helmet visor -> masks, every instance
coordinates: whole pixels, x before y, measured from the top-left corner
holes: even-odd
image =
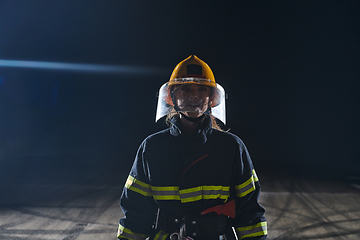
[[[159,93],[156,116],[156,121],[157,121],[166,115],[177,112],[181,112],[190,117],[195,118],[205,114],[212,115],[224,123],[226,122],[225,115],[225,93],[223,88],[218,84],[216,84],[216,88],[211,87],[202,81],[195,82],[193,77],[191,81],[182,81],[182,83],[169,86],[169,83],[166,83],[160,88]]]

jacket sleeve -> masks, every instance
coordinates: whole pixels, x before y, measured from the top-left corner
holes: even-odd
[[[265,210],[258,202],[260,191],[260,184],[252,163],[248,152],[243,142],[240,141],[238,154],[237,152],[232,175],[233,183],[233,195],[235,195],[236,203],[236,216],[233,222],[233,227],[235,228],[238,239],[255,239],[260,240],[267,239],[267,223],[264,216]]]
[[[154,200],[147,171],[147,165],[144,160],[145,146],[145,140],[139,148],[131,170],[124,187],[120,200],[120,206],[125,216],[120,219],[117,237],[120,239],[133,239],[138,240],[145,239],[150,236],[153,239],[161,239],[167,237],[167,234],[161,232],[157,232],[153,227],[156,219],[156,215],[158,207]]]

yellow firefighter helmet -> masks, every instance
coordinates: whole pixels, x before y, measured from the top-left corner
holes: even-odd
[[[214,75],[210,67],[203,61],[195,55],[191,55],[176,65],[170,77],[169,81],[160,88],[156,118],[156,122],[162,117],[168,114],[171,109],[174,105],[172,97],[171,91],[175,85],[186,84],[196,84],[208,86],[213,89],[211,99],[212,104],[210,105],[211,111],[203,113],[212,115],[217,118],[225,124],[225,94],[224,90],[220,85],[216,83]]]
[[[216,88],[216,84],[214,75],[210,67],[203,61],[195,55],[192,55],[180,62],[175,68],[170,76],[169,85],[170,86],[177,84],[182,84],[191,83],[205,85]]]

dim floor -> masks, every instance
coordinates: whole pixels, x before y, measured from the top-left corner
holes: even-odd
[[[16,184],[1,186],[0,230],[0,240],[24,239],[41,240],[46,239],[69,240],[116,239],[117,223],[122,214],[118,204],[122,186],[94,184],[88,185],[68,185],[44,184]],[[309,239],[343,240],[360,239],[360,190],[356,183],[357,179],[339,182],[324,180],[293,178],[295,177],[260,176],[263,189],[260,202],[266,209],[266,215],[268,222],[268,239],[274,240],[279,239],[300,240]],[[127,177],[125,175],[121,177],[122,181]]]

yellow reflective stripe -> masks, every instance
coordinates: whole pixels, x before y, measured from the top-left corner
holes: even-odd
[[[235,186],[236,191],[236,195],[239,197],[243,197],[250,193],[251,192],[255,190],[255,183],[252,175],[247,181],[242,184],[238,185]]]
[[[151,189],[151,185],[145,183],[129,175],[127,180],[125,184],[125,187],[128,189],[143,195],[146,196],[151,196],[153,195]]]
[[[131,240],[143,240],[147,238],[148,236],[149,235],[139,234],[135,233],[119,224],[118,232],[117,237],[120,238],[125,238]]]
[[[160,230],[156,235],[155,234],[154,240],[165,240],[169,234],[164,232]]]
[[[200,186],[188,189],[184,189],[179,191],[179,187],[175,186],[165,186],[167,187],[151,186],[152,191],[154,200],[181,200],[182,203],[197,201],[203,199],[223,199],[225,200],[229,198],[230,194],[229,189],[231,188],[228,186]]]
[[[259,181],[259,180],[255,171],[255,168],[254,170],[253,168],[252,173],[254,177],[254,181],[256,182]]]
[[[235,228],[239,239],[243,239],[249,237],[254,237],[267,235],[267,222],[261,222],[251,226]]]
[[[230,195],[229,191],[230,187],[228,186],[200,186],[188,189],[180,190],[181,202],[185,203],[188,202],[192,202],[197,201],[203,199],[224,199],[226,200],[229,196]]]
[[[179,187],[177,186],[169,186],[161,187],[157,186],[153,186],[150,188],[154,191],[179,191]]]
[[[248,180],[241,184],[235,186],[236,191],[236,195],[239,197],[243,197],[250,193],[251,192],[255,190],[255,182],[259,181],[258,180],[258,178],[256,174],[255,170],[252,170],[252,175]]]
[[[179,187],[175,186],[169,186],[163,187],[153,186],[151,188],[153,192],[153,198],[156,200],[180,200],[179,189]]]

